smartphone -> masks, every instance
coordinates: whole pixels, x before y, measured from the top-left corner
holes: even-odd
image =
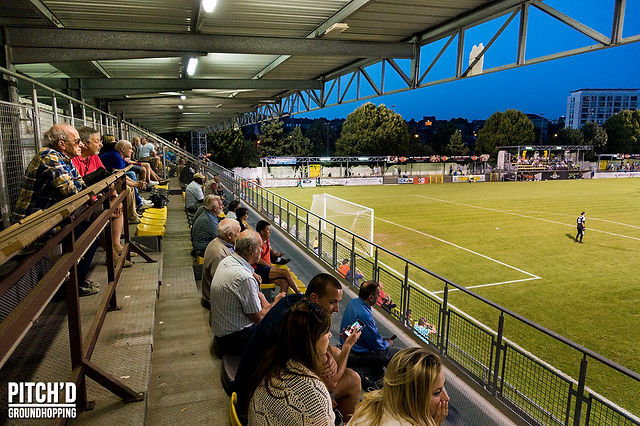
[[[348,338],[351,334],[359,332],[364,326],[360,321],[356,320],[353,324],[346,328],[341,334],[341,335],[344,339]]]

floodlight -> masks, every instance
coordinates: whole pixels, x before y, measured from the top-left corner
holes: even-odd
[[[181,94],[180,99],[184,101],[185,99],[186,101],[186,96],[184,95],[182,95]]]
[[[182,110],[184,107],[182,104],[179,104],[178,107],[178,109]]]

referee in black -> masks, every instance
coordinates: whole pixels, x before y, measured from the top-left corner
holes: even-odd
[[[585,226],[586,221],[585,212],[583,211],[579,217],[577,219],[577,234],[575,238],[575,242],[583,243],[584,229],[585,231],[586,225]]]

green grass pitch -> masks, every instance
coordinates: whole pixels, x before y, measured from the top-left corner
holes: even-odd
[[[634,371],[640,371],[640,274],[638,270],[640,249],[640,178],[568,181],[399,185],[276,189],[276,193],[306,208],[310,208],[313,194],[324,192],[375,209],[374,225],[375,242],[485,297]],[[504,335],[522,347],[574,377],[578,377],[579,355],[539,333],[534,333],[508,318]],[[637,384],[590,361],[587,385],[638,415],[640,411],[640,390]],[[496,311],[458,292],[450,295],[451,303],[496,330],[498,318]],[[576,217],[586,210],[587,226],[583,244],[574,243]],[[412,278],[431,292],[443,291],[441,282],[415,274]],[[391,267],[402,271],[403,265],[388,258]],[[393,295],[398,292],[387,284],[384,289]]]

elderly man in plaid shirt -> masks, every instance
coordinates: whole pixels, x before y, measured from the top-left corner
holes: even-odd
[[[13,222],[17,222],[39,210],[47,209],[65,198],[82,191],[86,186],[84,182],[71,162],[71,158],[80,155],[83,144],[76,129],[67,124],[55,124],[44,135],[46,146],[39,151],[27,167],[13,215]],[[98,292],[96,283],[86,279],[97,245],[97,240],[87,251],[78,266],[79,294],[83,296],[94,294]],[[88,226],[86,222],[78,225],[76,229],[76,237],[85,231]]]

